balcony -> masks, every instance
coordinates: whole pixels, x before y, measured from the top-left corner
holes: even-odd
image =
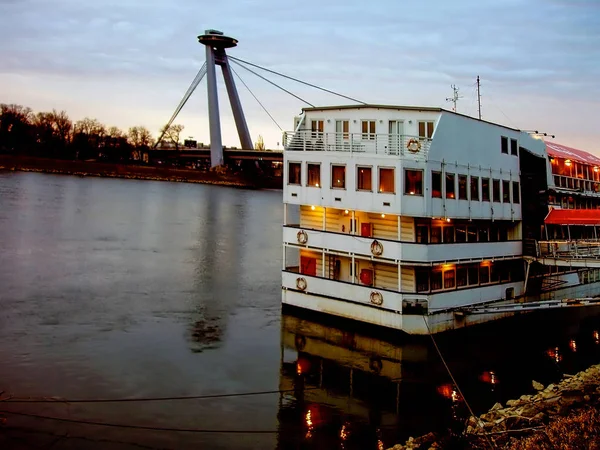
[[[373,243],[377,239],[381,245],[381,253],[376,258],[418,263],[464,261],[475,260],[520,257],[522,253],[522,241],[486,242],[435,244],[423,244],[386,240],[356,235],[321,231],[302,228],[295,226],[284,226],[283,235],[283,242],[287,244],[298,245],[298,233],[303,229],[307,236],[305,246],[329,251],[340,252],[369,257],[374,255],[372,248]]]
[[[362,153],[403,157],[414,159],[426,159],[431,143],[431,139],[423,137],[406,135],[359,133],[328,133],[305,130],[300,130],[296,132],[284,132],[283,143],[286,151],[318,151],[333,152]]]

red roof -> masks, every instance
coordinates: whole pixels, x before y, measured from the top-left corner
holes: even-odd
[[[544,141],[546,145],[548,154],[555,157],[567,159],[594,166],[600,166],[600,158],[592,154],[585,151],[572,148],[552,142]]]
[[[570,225],[600,225],[600,209],[552,209],[545,218],[545,224]]]

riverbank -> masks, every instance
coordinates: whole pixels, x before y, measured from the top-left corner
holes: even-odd
[[[167,167],[163,167],[107,163],[87,161],[76,161],[6,155],[0,155],[0,170],[36,172],[55,174],[116,178],[163,181],[197,183],[221,185],[251,189],[270,188],[281,188],[281,179],[265,177],[255,173],[245,175],[226,173],[214,171],[205,171]]]
[[[600,365],[595,365],[575,375],[567,375],[558,383],[549,385],[545,387],[536,381],[532,381],[533,388],[538,392],[532,395],[523,395],[518,399],[507,401],[506,406],[497,403],[487,412],[477,417],[470,417],[467,423],[465,432],[459,440],[464,448],[477,449],[488,449],[492,443],[497,447],[518,450],[524,449],[583,448],[600,448]],[[389,450],[445,449],[449,446],[449,438],[430,434],[417,438],[410,438],[403,444],[397,444]]]

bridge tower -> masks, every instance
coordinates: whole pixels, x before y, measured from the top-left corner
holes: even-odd
[[[215,167],[223,164],[223,150],[222,141],[215,66],[220,64],[227,91],[242,149],[252,150],[253,146],[232,73],[225,49],[237,46],[238,40],[226,36],[220,31],[210,29],[198,37],[199,42],[206,46],[206,59],[208,102],[211,148],[211,167]]]

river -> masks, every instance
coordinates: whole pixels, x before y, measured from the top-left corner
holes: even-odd
[[[0,393],[0,397],[46,399],[42,404],[0,403],[6,422],[0,429],[1,448],[27,448],[52,444],[52,448],[157,448],[274,449],[387,448],[407,437],[459,426],[466,409],[429,337],[414,339],[281,311],[281,222],[283,211],[280,191],[253,191],[206,185],[0,172]],[[600,360],[599,319],[588,310],[519,317],[462,333],[437,337],[437,343],[468,404],[479,413],[496,403],[531,391],[532,378],[545,384]],[[55,399],[123,399],[251,393],[281,391],[252,395],[139,402],[101,403],[68,403],[48,401]],[[46,417],[141,426],[145,429],[120,428],[51,420]],[[183,432],[155,428],[188,429]]]

